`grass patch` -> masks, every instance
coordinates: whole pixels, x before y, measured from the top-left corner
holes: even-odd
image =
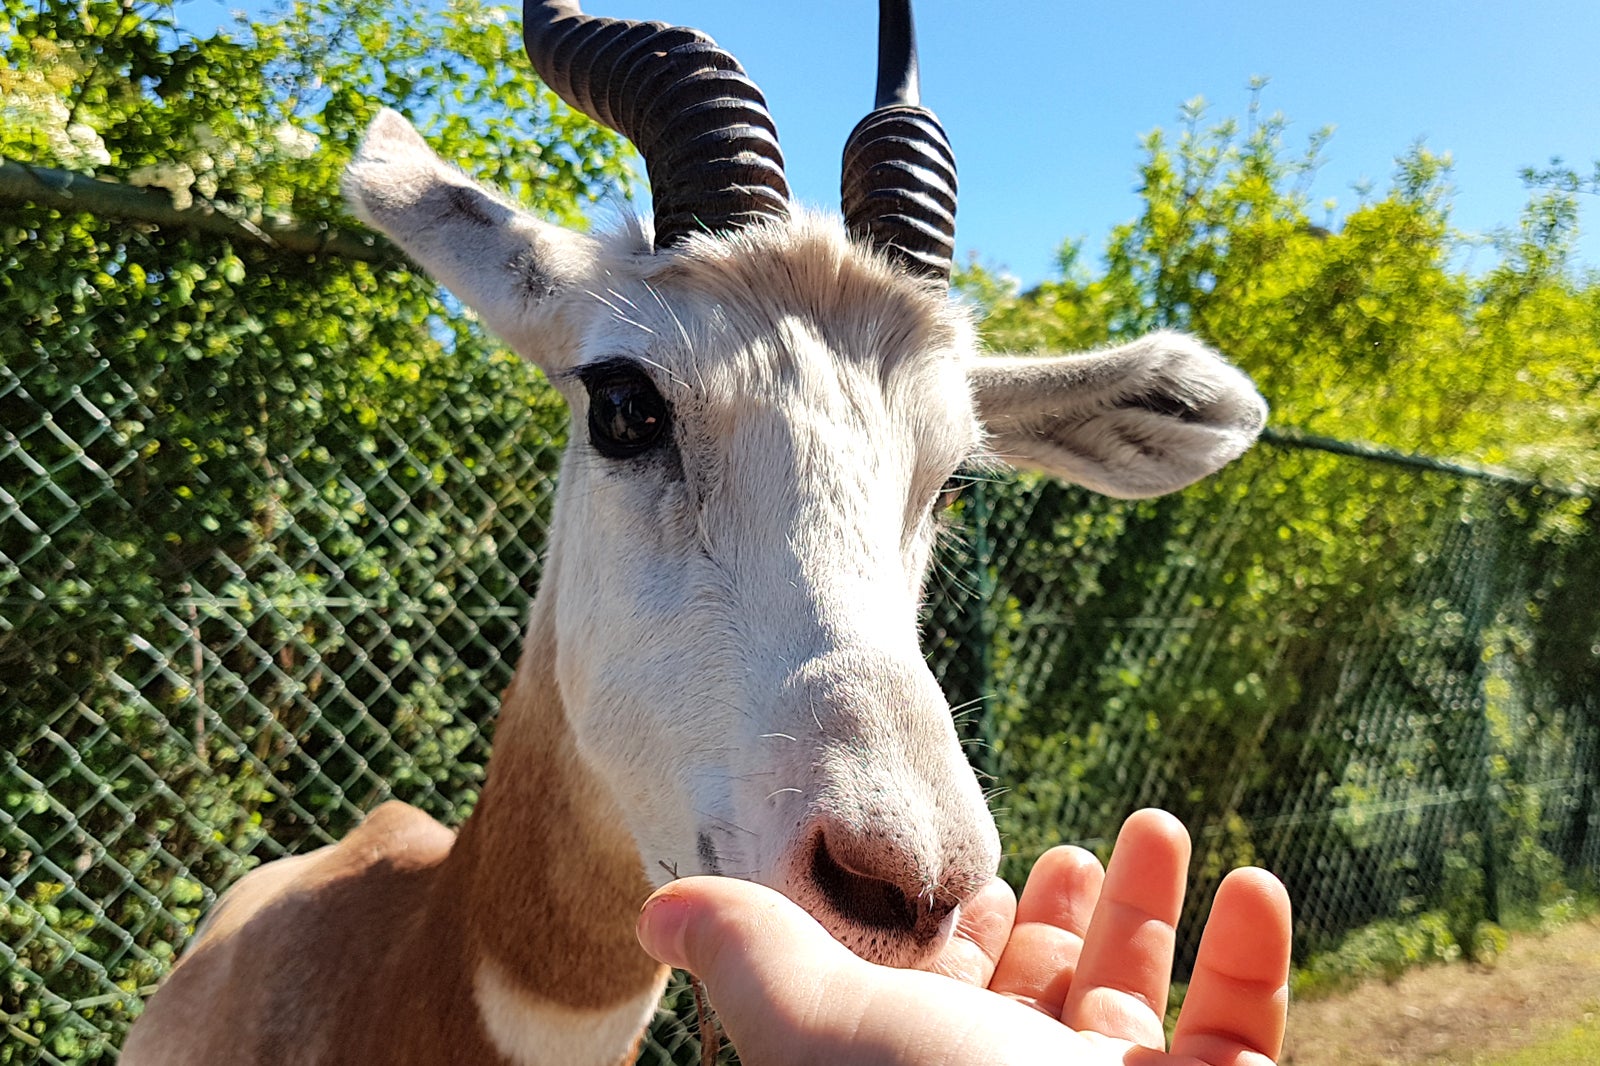
[[[1592,1014],[1576,1025],[1567,1027],[1554,1036],[1511,1053],[1475,1058],[1472,1066],[1593,1066],[1600,1061],[1600,1019]]]

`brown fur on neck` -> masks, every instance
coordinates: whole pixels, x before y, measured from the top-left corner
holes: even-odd
[[[515,678],[504,695],[487,788],[449,859],[468,883],[468,917],[473,944],[538,998],[573,1008],[605,1007],[630,997],[657,978],[661,968],[642,951],[633,932],[636,918],[650,891],[636,849],[610,796],[582,763],[562,707],[553,672],[556,648],[548,611],[541,598]]]

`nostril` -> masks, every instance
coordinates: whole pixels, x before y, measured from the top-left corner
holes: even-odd
[[[824,835],[818,833],[813,850],[811,875],[814,881],[832,907],[845,917],[864,926],[891,931],[909,931],[916,926],[916,911],[901,888],[891,882],[858,872],[842,864],[829,849]]]
[[[812,850],[811,877],[831,907],[843,917],[859,925],[883,931],[931,937],[958,904],[957,900],[945,897],[942,893],[926,893],[915,889],[909,893],[901,886],[889,880],[854,869],[829,849],[825,834],[818,833]]]

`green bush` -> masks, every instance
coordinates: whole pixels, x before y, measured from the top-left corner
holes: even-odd
[[[1451,931],[1449,919],[1440,912],[1426,912],[1411,918],[1384,920],[1348,934],[1332,949],[1314,954],[1295,970],[1291,986],[1292,994],[1298,997],[1313,997],[1343,990],[1373,977],[1394,981],[1410,969],[1423,965],[1453,962],[1462,957],[1462,947]]]

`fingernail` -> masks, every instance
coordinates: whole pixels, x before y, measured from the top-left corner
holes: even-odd
[[[657,960],[677,968],[689,968],[685,947],[685,937],[690,911],[690,904],[668,886],[649,898],[642,909],[636,928],[636,934],[644,950]]]

